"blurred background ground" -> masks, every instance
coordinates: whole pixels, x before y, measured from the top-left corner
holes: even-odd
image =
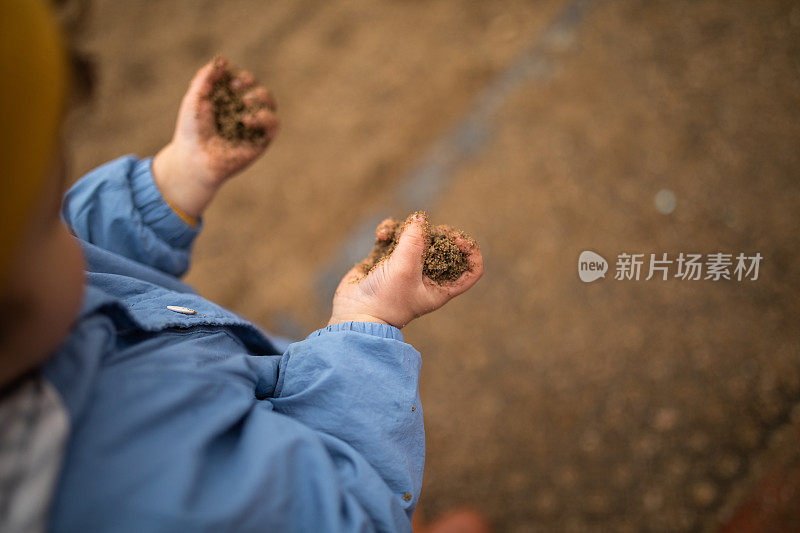
[[[405,216],[397,193],[430,148],[481,103],[477,99],[533,48],[536,67],[506,90],[488,120],[487,133],[458,165],[448,167],[440,194],[428,198],[432,221],[453,224],[473,234],[482,245],[487,273],[473,291],[404,329],[405,336],[425,357],[421,384],[429,446],[420,512],[432,516],[453,506],[470,505],[484,511],[500,531],[638,530],[681,531],[750,528],[742,514],[759,519],[778,498],[774,471],[797,472],[800,417],[800,277],[800,181],[800,7],[795,2],[602,0],[405,1],[337,1],[174,0],[149,3],[91,0],[79,24],[75,42],[97,65],[94,100],[72,112],[67,129],[73,177],[124,153],[151,155],[170,138],[178,103],[193,73],[217,51],[251,71],[278,95],[283,131],[265,158],[227,186],[206,217],[189,279],[204,295],[283,335],[302,336],[324,324],[330,309],[320,279],[369,213]],[[580,281],[575,272],[578,254],[588,248],[613,261],[619,253],[758,252],[764,257],[758,281]],[[666,188],[678,198],[674,213],[660,214],[653,197]],[[780,516],[778,529],[800,528],[796,506]],[[569,32],[547,33],[570,12]]]

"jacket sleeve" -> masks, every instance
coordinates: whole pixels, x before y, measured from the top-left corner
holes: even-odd
[[[62,208],[62,217],[78,238],[109,251],[155,268],[178,278],[188,270],[191,246],[200,229],[187,225],[165,201],[154,181],[151,169],[152,158],[140,160],[134,156],[125,156],[110,162],[92,171],[78,181],[66,194]]]
[[[363,507],[369,514],[391,518],[377,503],[383,499],[400,505],[410,518],[420,493],[425,451],[423,416],[418,389],[421,360],[419,352],[404,342],[401,331],[389,325],[364,322],[349,322],[326,327],[313,333],[304,341],[291,345],[281,360],[278,381],[271,401],[273,409],[324,436],[323,441],[345,443],[350,453],[342,454],[340,450],[329,449],[331,457],[342,475],[343,485],[363,497]],[[375,520],[392,530],[401,529],[396,522]],[[359,471],[370,473],[361,479],[356,475]]]
[[[159,355],[157,364],[125,358],[120,367],[112,363],[94,385],[92,403],[80,417],[79,429],[74,433],[53,512],[53,531],[155,531],[238,532],[275,531],[288,532],[411,531],[411,516],[420,494],[424,459],[424,431],[417,387],[422,358],[396,328],[380,324],[346,323],[319,330],[303,341],[292,344],[283,356],[242,356],[220,360],[206,336],[202,340],[204,360],[194,356],[190,365],[173,366],[172,356]],[[223,370],[236,379],[220,379]],[[204,370],[216,364],[214,373]]]

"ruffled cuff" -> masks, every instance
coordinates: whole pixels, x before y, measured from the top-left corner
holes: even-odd
[[[397,327],[386,324],[373,322],[343,322],[336,324],[327,326],[311,333],[307,338],[309,338],[326,335],[332,333],[350,331],[372,335],[379,337],[397,340],[403,342],[404,338],[402,333]]]
[[[154,180],[151,167],[153,158],[147,158],[137,161],[130,176],[130,183],[134,205],[140,214],[144,223],[151,228],[158,237],[170,245],[177,248],[185,248],[189,247],[200,231],[201,223],[194,227],[188,224],[168,205],[157,186]]]

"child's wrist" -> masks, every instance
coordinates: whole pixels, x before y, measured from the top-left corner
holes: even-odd
[[[216,194],[218,187],[212,187],[203,182],[189,163],[190,158],[181,155],[178,147],[174,143],[169,143],[153,158],[152,169],[154,180],[166,202],[182,217],[198,220]]]
[[[329,326],[346,322],[370,322],[379,323],[387,325],[393,325],[377,317],[368,314],[353,313],[349,314],[337,315],[332,315],[327,325]]]

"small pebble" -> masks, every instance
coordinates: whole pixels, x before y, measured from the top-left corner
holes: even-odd
[[[692,498],[695,503],[700,506],[705,507],[711,504],[716,497],[716,489],[711,483],[705,482],[699,482],[692,487]]]
[[[653,422],[654,427],[659,431],[668,431],[674,428],[678,418],[678,414],[676,410],[672,408],[663,408],[658,411]]]

